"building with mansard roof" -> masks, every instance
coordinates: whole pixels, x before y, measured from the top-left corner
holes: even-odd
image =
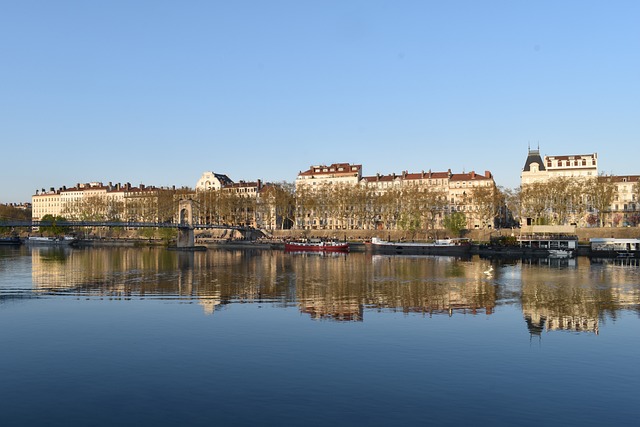
[[[536,182],[545,182],[556,177],[583,178],[594,178],[598,176],[598,158],[597,153],[577,155],[558,155],[541,157],[539,149],[534,150],[529,149],[526,161],[521,174],[521,185],[530,184]]]
[[[211,172],[213,171],[208,171],[204,172],[196,184],[196,191],[219,190],[223,187],[234,183],[227,175]]]

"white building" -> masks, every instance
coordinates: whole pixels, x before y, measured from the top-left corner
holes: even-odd
[[[223,174],[219,174],[209,171],[202,173],[201,178],[197,181],[196,186],[196,191],[219,190],[225,186],[233,184],[233,182],[228,176]]]
[[[570,155],[548,156],[541,157],[539,150],[533,150],[529,149],[527,159],[523,168],[521,176],[521,185],[530,184],[536,182],[545,182],[553,178],[559,177],[582,178],[594,178],[598,176],[598,162],[597,153],[582,155]]]

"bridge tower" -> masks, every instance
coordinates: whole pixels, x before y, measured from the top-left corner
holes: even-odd
[[[178,225],[177,248],[192,248],[195,246],[193,216],[193,200],[189,199],[180,199],[178,206],[178,218],[179,220]]]

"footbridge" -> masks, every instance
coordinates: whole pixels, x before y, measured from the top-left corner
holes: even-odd
[[[178,228],[178,233],[177,244],[178,248],[189,248],[194,247],[194,230],[199,229],[213,229],[236,230],[245,235],[256,230],[252,227],[228,225],[224,224],[198,223],[194,220],[193,209],[194,200],[188,199],[183,199],[178,202],[177,222],[172,221],[158,222],[122,221],[115,220],[111,221],[69,220],[43,221],[33,220],[29,221],[21,220],[6,220],[0,219],[0,227],[15,228],[28,228],[54,226],[60,227],[81,228],[103,227],[110,228]]]

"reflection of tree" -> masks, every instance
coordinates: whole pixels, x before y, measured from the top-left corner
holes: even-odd
[[[371,260],[364,254],[354,254],[325,257],[313,255],[294,255],[277,252],[264,253],[259,256],[250,251],[210,251],[193,254],[193,260],[187,272],[180,264],[178,253],[156,248],[96,248],[86,251],[70,251],[65,264],[56,264],[55,269],[38,258],[33,258],[33,281],[37,289],[44,291],[54,289],[89,295],[130,298],[157,295],[170,295],[201,301],[206,310],[235,301],[268,301],[281,305],[295,305],[315,318],[339,320],[362,320],[365,308],[373,308],[407,312],[436,313],[492,311],[495,304],[495,288],[487,282],[477,280],[475,268],[466,268],[464,263],[444,262],[436,258],[384,260],[376,260],[372,267]],[[438,278],[424,282],[425,277]]]

